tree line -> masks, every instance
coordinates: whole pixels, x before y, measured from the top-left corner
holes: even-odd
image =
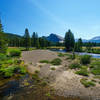
[[[86,52],[97,52],[98,54],[98,51],[91,47],[95,47],[100,46],[100,43],[92,42],[82,42],[82,40],[80,37],[76,43],[75,41],[74,34],[70,31],[72,30],[68,30],[68,32],[66,32],[65,36],[65,40],[64,44],[66,48],[67,51],[71,51],[80,52],[85,51],[83,49],[82,47],[84,47],[82,46],[86,47],[86,51],[85,49]]]
[[[28,50],[29,50],[30,47],[34,47],[38,49],[43,48],[50,46],[50,42],[43,37],[38,37],[38,34],[35,32],[34,31],[31,37],[28,30],[26,27],[24,35],[22,37],[20,36],[16,36],[8,39],[8,46],[11,47],[25,47],[27,51]]]
[[[25,47],[27,51],[28,50],[29,50],[30,47],[34,47],[38,49],[43,48],[45,48],[51,46],[65,46],[67,51],[71,51],[82,52],[83,50],[82,46],[85,46],[89,52],[91,49],[91,47],[98,46],[100,46],[100,43],[93,43],[89,42],[83,43],[81,38],[80,37],[76,43],[75,41],[74,34],[72,33],[70,29],[65,33],[65,36],[64,43],[53,43],[49,41],[44,37],[38,37],[38,34],[35,32],[34,31],[31,37],[27,28],[26,27],[25,32],[23,36],[16,36],[11,34],[11,36],[9,33],[9,38],[6,37],[7,34],[4,33],[3,28],[1,21],[0,19],[0,53],[5,53],[8,45],[8,47]]]

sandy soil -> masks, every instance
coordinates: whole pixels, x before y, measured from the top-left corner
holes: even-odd
[[[37,70],[41,71],[40,72],[40,77],[44,78],[48,80],[50,85],[56,90],[56,94],[61,96],[68,97],[76,97],[74,96],[84,98],[84,100],[100,100],[100,85],[96,85],[95,87],[85,88],[80,82],[80,78],[81,80],[82,76],[76,75],[73,70],[68,69],[68,66],[70,62],[66,60],[64,59],[66,58],[60,58],[63,60],[62,65],[58,66],[53,66],[49,64],[40,64],[39,61],[42,60],[51,60],[55,58],[58,58],[57,53],[55,52],[50,51],[46,50],[33,50],[35,51],[31,51],[23,52],[22,57],[22,59],[26,62],[24,63],[28,64],[28,70],[30,73],[34,73]],[[57,70],[51,70],[51,69],[53,67]]]

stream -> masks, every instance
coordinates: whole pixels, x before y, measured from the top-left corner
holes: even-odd
[[[100,58],[100,54],[89,53],[83,52],[75,52],[76,54],[83,55],[90,55],[94,58]],[[66,50],[61,50],[63,49],[59,50],[61,49],[56,50],[58,49],[54,49],[50,51],[53,51],[61,53],[66,53]]]

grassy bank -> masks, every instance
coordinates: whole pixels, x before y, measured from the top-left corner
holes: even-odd
[[[0,78],[1,82],[0,80],[0,85],[4,85],[2,84],[6,82],[13,77],[18,76],[19,76],[23,75],[27,73],[26,66],[24,63],[25,62],[20,59],[21,55],[21,52],[22,48],[9,48],[8,47],[7,54],[0,54]]]

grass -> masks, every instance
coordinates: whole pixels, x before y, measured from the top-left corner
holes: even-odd
[[[37,75],[40,71],[39,70],[35,70],[35,72]]]
[[[37,73],[36,73],[32,75],[32,79],[37,83],[40,83],[41,79],[39,77]]]
[[[15,75],[16,74],[25,74],[27,72],[25,67],[24,66],[16,65],[11,65],[7,67],[1,67],[0,70],[0,75],[5,78],[9,78]]]
[[[5,54],[0,54],[0,76],[3,78],[9,78],[16,75],[17,74],[22,74],[20,75],[25,74],[27,73],[26,68],[24,65],[24,63],[22,63],[22,61],[17,58],[19,57],[16,57],[21,55],[21,52],[20,51],[15,49],[16,50],[11,49],[9,50],[7,51],[9,51],[7,55],[6,54],[4,55]],[[9,53],[10,56],[8,56]]]
[[[51,95],[49,91],[48,93],[46,93],[47,98],[48,97],[51,97]]]
[[[10,56],[13,57],[20,57],[21,55],[21,51],[19,50],[11,50],[9,53]]]
[[[56,70],[56,68],[52,67],[51,70]]]
[[[96,61],[92,63],[91,64],[91,73],[95,75],[100,75],[100,61]]]
[[[80,81],[85,87],[89,87],[97,85],[92,81],[87,81],[87,79],[81,79]]]
[[[94,76],[95,79],[100,79],[100,75],[95,75],[97,76]]]
[[[60,58],[56,58],[51,61],[45,60],[41,60],[40,63],[43,63],[55,65],[61,65],[62,60]]]
[[[86,64],[90,64],[91,60],[91,56],[89,55],[83,55],[81,56],[80,57],[80,63],[86,65]]]
[[[64,54],[67,56],[66,60],[69,59],[74,60],[76,57],[75,53],[74,55],[69,53]]]
[[[88,72],[86,67],[84,65],[80,70],[75,72],[75,73],[79,75],[88,76],[89,74],[89,72]]]
[[[41,86],[45,87],[46,85],[47,87],[47,82],[43,81],[41,82]]]
[[[4,54],[0,53],[0,61],[2,61],[8,58],[7,57],[5,54]]]
[[[77,62],[72,63],[69,67],[69,68],[74,69],[81,68],[81,65]]]
[[[47,63],[48,65],[49,61],[47,60],[41,60],[40,63]]]
[[[62,60],[60,58],[56,58],[54,59],[50,62],[52,65],[61,65]]]
[[[64,57],[66,55],[62,53],[58,53],[59,58],[60,57]]]

